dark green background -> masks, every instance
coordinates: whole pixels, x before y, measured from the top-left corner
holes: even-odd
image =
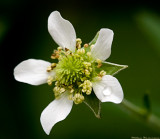
[[[128,100],[139,106],[143,107],[143,95],[147,92],[150,96],[152,112],[160,118],[160,32],[160,10],[157,3],[139,2],[131,2],[125,3],[113,1],[65,1],[61,0],[51,1],[46,1],[4,0],[0,0],[0,56],[0,91],[0,112],[1,126],[0,135],[0,139],[42,139],[83,139],[93,138],[108,139],[129,139],[132,137],[160,137],[160,132],[155,132],[152,128],[147,126],[142,122],[134,118],[134,116],[129,114],[118,105],[111,103],[102,103],[102,118],[97,120],[86,104],[76,105],[75,104],[67,119],[55,125],[48,137],[44,132],[40,123],[40,115],[44,108],[53,100],[54,96],[52,88],[45,84],[40,86],[33,86],[15,81],[13,75],[13,68],[22,61],[31,58],[42,59],[50,62],[50,56],[53,50],[57,46],[49,34],[47,28],[47,22],[49,14],[55,10],[60,11],[61,15],[72,23],[76,31],[77,37],[80,37],[84,43],[90,42],[96,33],[102,28],[111,28],[114,32],[114,38],[112,46],[112,53],[110,57],[107,61],[119,64],[129,65],[129,68],[116,75],[122,86],[124,91],[124,97]]]

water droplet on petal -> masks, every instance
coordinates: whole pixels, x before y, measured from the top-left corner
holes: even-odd
[[[103,91],[103,93],[106,97],[107,96],[111,94],[111,88],[109,87],[105,87]]]

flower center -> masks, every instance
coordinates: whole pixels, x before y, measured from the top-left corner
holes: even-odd
[[[62,56],[62,57],[58,64],[57,65],[55,71],[56,69],[56,80],[58,80],[61,84],[68,85],[74,84],[75,82],[80,81],[82,80],[83,76],[83,62],[79,59],[81,58],[77,57],[74,55],[69,54],[69,55]]]
[[[74,53],[72,52],[68,49],[67,48],[64,50],[60,47],[59,46],[57,50],[54,50],[54,52],[51,57],[53,59],[58,59],[58,63],[52,63],[50,67],[47,68],[48,73],[49,72],[53,70],[55,73],[55,77],[51,76],[48,77],[48,84],[51,85],[53,81],[57,81],[55,82],[55,86],[53,89],[55,96],[56,99],[60,98],[62,93],[67,93],[69,94],[68,98],[74,101],[76,105],[84,101],[84,94],[89,95],[91,94],[92,90],[92,82],[94,77],[99,76],[101,79],[104,74],[106,73],[102,70],[99,74],[97,73],[96,72],[95,67],[99,67],[103,64],[101,64],[101,60],[94,60],[91,56],[91,50],[88,46],[88,44],[85,44],[83,48],[81,48],[81,43],[82,43],[81,39],[77,39],[76,45],[76,49]]]

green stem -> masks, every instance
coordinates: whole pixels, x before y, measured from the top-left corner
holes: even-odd
[[[160,133],[160,119],[149,111],[147,109],[141,108],[137,106],[125,99],[124,99],[122,103],[121,102],[121,107],[130,114],[134,116],[138,119],[140,120],[147,125],[159,133]]]

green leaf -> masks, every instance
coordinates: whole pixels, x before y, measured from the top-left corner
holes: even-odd
[[[105,73],[108,75],[114,75],[121,71],[122,70],[128,67],[127,65],[121,65],[108,62],[103,62],[101,67],[100,68],[96,68],[96,71],[99,72],[103,70],[107,72]]]
[[[85,95],[85,99],[84,102],[93,112],[97,118],[100,118],[101,108],[101,103],[94,93],[93,90],[91,94],[92,95]]]
[[[90,43],[89,42],[89,47],[86,47],[85,50],[86,52],[90,52],[90,48],[92,44],[93,46],[96,42],[98,38],[99,34],[99,33],[98,31],[96,35]]]
[[[89,46],[90,46],[96,43],[97,40],[99,35],[99,30],[96,35],[93,39],[89,44]]]

